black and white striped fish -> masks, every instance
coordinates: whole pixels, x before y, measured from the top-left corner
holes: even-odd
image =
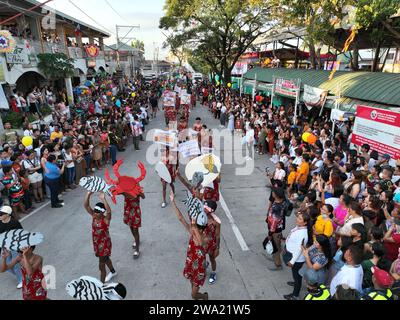
[[[99,177],[95,176],[88,176],[86,177],[82,177],[80,180],[79,185],[87,190],[91,192],[103,192],[111,197],[112,195],[110,191],[110,190],[113,186],[112,185],[108,185],[105,180]]]
[[[187,199],[182,202],[188,207],[188,212],[189,216],[191,219],[195,218],[202,213],[204,209],[203,206],[202,202],[198,199],[192,196],[193,195],[189,192],[187,192]]]
[[[83,276],[80,278],[72,281],[67,284],[66,290],[69,295],[75,299],[80,300],[94,301],[99,300],[123,300],[126,295],[126,288],[122,284],[116,283],[112,283],[104,284],[97,279],[89,276]]]
[[[41,233],[35,232],[31,232],[21,229],[11,230],[7,232],[0,234],[0,248],[4,248],[10,251],[19,251],[24,248],[35,246],[43,242],[44,237]]]
[[[66,290],[69,295],[75,299],[80,300],[94,301],[101,300],[106,300],[104,292],[102,288],[103,287],[103,283],[96,279],[88,276],[84,276],[79,279],[74,280],[70,282],[66,285]]]

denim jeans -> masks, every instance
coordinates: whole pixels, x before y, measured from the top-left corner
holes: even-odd
[[[90,169],[91,159],[92,159],[90,154],[86,155],[84,155],[84,157],[86,164],[86,175],[89,175],[90,171]]]
[[[59,178],[55,179],[50,179],[46,178],[45,180],[46,184],[50,189],[51,205],[53,206],[57,205],[59,200],[58,197],[60,186],[60,182]]]
[[[117,146],[113,145],[110,145],[109,148],[110,153],[112,162],[112,166],[113,165],[117,162],[116,158],[117,152]]]
[[[74,184],[75,178],[75,167],[71,167],[73,168],[65,168],[68,170],[66,171],[67,177],[67,184],[68,186],[72,186]]]
[[[22,278],[21,267],[20,263],[17,263],[14,267],[14,268],[7,270],[9,272],[15,275],[17,279],[18,283],[18,284],[22,282]],[[11,264],[11,263],[14,259],[18,257],[19,254],[16,252],[11,250],[10,255],[6,260],[7,265]]]

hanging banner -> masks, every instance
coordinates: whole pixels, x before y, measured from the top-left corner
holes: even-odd
[[[299,97],[301,80],[300,79],[294,80],[289,80],[282,78],[276,78],[274,82],[274,94],[278,94],[287,97],[295,99]]]
[[[338,109],[332,109],[331,112],[331,121],[340,121],[344,122],[345,121],[349,121],[351,117],[354,117],[354,113],[350,112],[342,111]]]
[[[197,156],[202,153],[201,152],[199,146],[197,138],[196,140],[191,140],[187,142],[183,143],[179,145],[178,150],[182,155],[184,158],[188,158],[193,156]]]
[[[244,61],[238,61],[235,65],[233,69],[232,70],[232,75],[241,75],[239,76],[246,74],[248,70],[248,62]]]
[[[28,50],[26,49],[25,45],[18,45],[20,44],[16,45],[13,51],[9,53],[6,53],[6,59],[7,63],[12,64],[19,64],[26,65],[30,63]]]
[[[88,56],[92,58],[96,58],[99,54],[99,48],[97,46],[93,45],[87,45],[89,46],[85,46],[85,50]]]
[[[175,132],[159,130],[158,129],[154,131],[153,142],[158,144],[165,145],[170,147],[174,147],[176,144],[177,143],[176,134]]]
[[[328,91],[319,88],[313,87],[306,85],[304,85],[304,91],[303,100],[306,106],[309,107],[316,107],[323,108],[325,104],[327,99]]]
[[[7,30],[0,30],[0,53],[12,53],[16,45],[16,43],[10,32]]]
[[[371,150],[375,150],[382,154],[388,154],[395,160],[400,159],[400,113],[387,110],[364,106],[357,106],[356,118],[352,135],[352,143],[361,147],[364,144],[370,144]]]

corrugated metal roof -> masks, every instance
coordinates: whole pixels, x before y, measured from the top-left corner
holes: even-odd
[[[340,95],[349,98],[379,103],[389,105],[400,106],[400,74],[392,73],[353,72],[338,71],[332,81],[329,81],[330,71],[297,69],[285,69],[281,68],[275,69],[259,68],[255,68],[245,74],[243,78],[250,79],[255,79],[256,73],[258,81],[273,83],[273,77],[281,77],[287,79],[302,79],[302,87],[304,84],[328,90],[331,95]]]

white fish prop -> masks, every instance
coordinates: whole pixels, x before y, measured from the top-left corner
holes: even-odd
[[[194,197],[193,197],[191,193],[187,191],[187,199],[182,202],[188,207],[188,212],[190,219],[196,219],[197,224],[202,226],[206,226],[208,221],[207,215],[205,214],[204,209],[203,203],[198,199]]]
[[[109,185],[105,180],[99,177],[95,176],[87,176],[81,178],[79,184],[82,187],[91,192],[103,192],[109,196],[111,197],[112,195],[110,191],[110,189],[114,187],[113,185]]]
[[[35,246],[43,242],[44,237],[41,233],[35,232],[31,232],[21,229],[11,230],[7,232],[0,234],[0,248],[4,248],[10,251],[20,251],[24,248]]]
[[[89,276],[82,276],[81,278],[74,280],[70,282],[66,285],[66,290],[69,295],[75,299],[80,300],[90,301],[105,300],[120,300],[124,299],[126,295],[126,289],[121,284],[113,283],[108,284],[104,284],[97,279]],[[120,295],[117,291],[118,291],[117,287],[121,287],[122,286],[125,291],[125,294]]]

